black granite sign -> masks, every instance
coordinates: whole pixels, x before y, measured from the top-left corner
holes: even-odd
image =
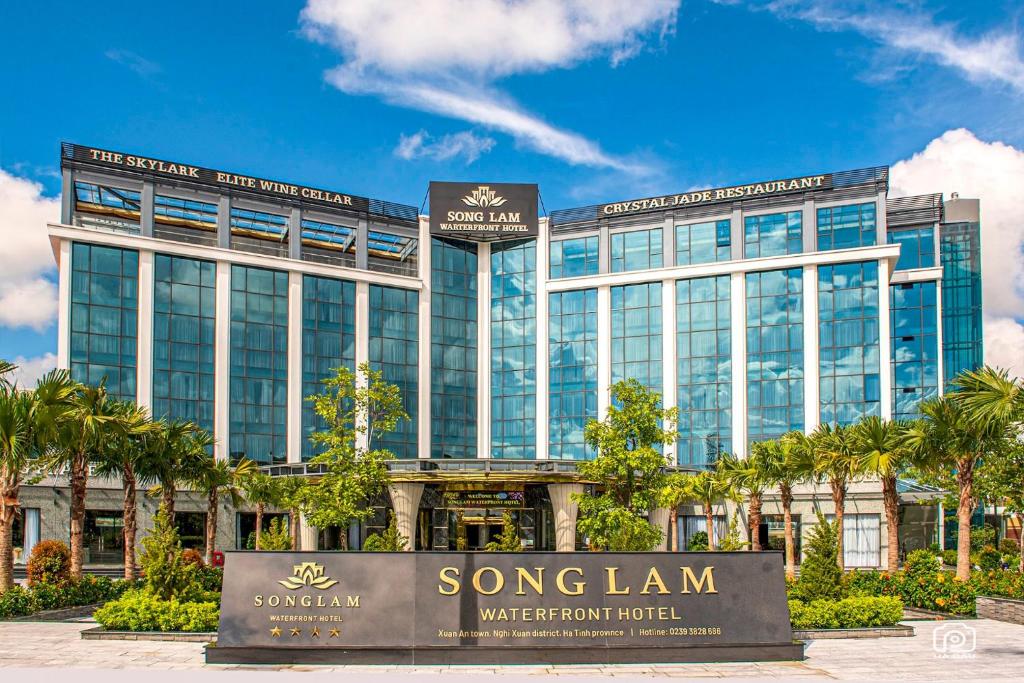
[[[366,662],[389,663],[470,663],[718,661],[801,658],[802,646],[792,643],[781,559],[778,553],[356,553],[228,552],[226,559],[220,626],[216,645],[207,649],[208,662],[293,663]]]
[[[536,184],[486,183],[459,183],[434,181],[430,183],[429,191],[430,233],[435,236],[466,240],[485,241],[534,237],[538,235],[538,188]]]

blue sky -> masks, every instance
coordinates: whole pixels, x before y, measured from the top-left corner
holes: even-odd
[[[504,0],[437,0],[423,3],[311,1],[307,9],[302,2],[172,3],[106,2],[87,12],[81,3],[18,3],[5,8],[3,69],[13,106],[0,108],[0,163],[6,183],[38,182],[37,208],[59,192],[58,143],[66,140],[420,205],[431,178],[538,182],[547,209],[821,171],[907,162],[905,188],[950,179],[940,164],[991,168],[1002,163],[1020,188],[1024,161],[1024,67],[1021,31],[1024,8],[1018,2],[727,2],[655,0],[568,3],[559,13],[534,14],[534,0],[509,10]],[[16,310],[30,291],[44,297],[53,272],[43,263],[16,282],[0,271],[0,301],[20,297],[0,318],[0,357],[33,359],[56,350],[55,325],[31,316],[21,323]],[[1024,312],[1015,278],[990,308],[1007,326],[1011,349]],[[11,208],[0,232],[45,231],[42,225],[19,226],[22,211]],[[1022,271],[1018,228],[1008,250],[1014,278]],[[963,195],[975,186],[991,189],[992,180],[975,175],[958,178]],[[943,158],[913,161],[925,149]],[[941,138],[962,127],[970,136]]]

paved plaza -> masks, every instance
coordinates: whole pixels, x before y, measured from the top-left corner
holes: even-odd
[[[843,639],[810,641],[804,662],[778,663],[690,664],[598,666],[419,667],[359,666],[322,667],[310,666],[275,667],[204,665],[202,644],[192,643],[145,641],[82,641],[79,632],[94,625],[88,622],[64,623],[0,622],[0,668],[22,669],[10,677],[0,672],[0,681],[53,680],[53,668],[83,671],[74,680],[101,680],[111,683],[154,683],[165,680],[181,680],[176,670],[200,670],[189,673],[189,680],[246,681],[271,677],[276,681],[294,678],[308,681],[326,676],[338,681],[338,673],[356,675],[359,680],[392,680],[414,675],[416,680],[477,681],[483,676],[530,678],[546,675],[571,677],[578,681],[613,678],[629,680],[670,677],[681,679],[729,678],[760,679],[911,681],[943,681],[1024,680],[1024,626],[980,619],[961,622],[909,622],[917,629],[914,637],[863,640]],[[961,652],[942,654],[935,649],[943,645]],[[140,680],[137,669],[147,669],[146,678]],[[953,637],[947,636],[951,628],[960,631]]]

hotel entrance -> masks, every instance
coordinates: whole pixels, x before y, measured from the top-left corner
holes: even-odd
[[[544,513],[545,491],[543,486],[535,487],[517,483],[478,484],[455,482],[428,488],[420,507],[419,538],[428,541],[417,546],[437,551],[485,551],[489,543],[497,542],[503,528],[505,512],[511,515],[523,551],[543,549],[547,535],[537,522],[551,516]]]

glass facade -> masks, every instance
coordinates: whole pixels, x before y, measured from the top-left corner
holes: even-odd
[[[899,258],[895,270],[901,270],[934,267],[936,263],[935,258],[935,234],[933,226],[921,226],[906,229],[892,230],[888,231],[888,243],[893,244],[899,244],[901,248]]]
[[[477,344],[477,249],[476,244],[432,239],[431,266],[431,458],[476,458]]]
[[[305,400],[309,396],[322,393],[324,389],[321,380],[335,375],[334,370],[340,366],[355,370],[355,286],[353,282],[308,275],[304,275],[302,285],[302,442],[301,451],[303,460],[307,460],[317,454],[316,446],[310,440],[311,433],[327,428],[325,421],[316,414],[311,403]]]
[[[892,348],[891,368],[893,385],[893,418],[898,419],[912,419],[920,416],[918,406],[920,401],[936,397],[938,393],[938,379],[937,303],[936,282],[904,283],[890,287],[890,305]]]
[[[863,417],[881,415],[879,339],[879,295],[878,262],[869,262],[818,266],[820,418],[822,424],[850,425]]]
[[[817,249],[821,251],[852,248],[875,245],[877,241],[876,204],[872,202],[834,207],[822,208],[817,209]]]
[[[399,421],[395,431],[382,436],[370,444],[371,448],[388,449],[398,458],[417,458],[418,390],[418,291],[374,285],[370,285],[369,318],[369,360],[372,367],[381,371],[384,380],[397,386],[400,390],[403,407],[410,419]]]
[[[678,465],[702,467],[715,461],[722,452],[732,452],[732,392],[730,275],[676,281],[677,404],[679,409]]]
[[[229,448],[232,460],[244,457],[264,465],[286,462],[287,420],[288,398],[287,394],[288,286],[288,273],[232,264],[231,271],[231,291]]]
[[[218,208],[216,204],[199,201],[182,199],[158,194],[154,198],[154,218],[155,222],[214,231],[216,230]]]
[[[803,357],[803,287],[802,268],[746,274],[747,386],[747,426],[749,443],[776,438],[789,431],[803,429],[804,424]]]
[[[802,213],[798,211],[744,217],[744,257],[749,258],[767,257],[801,253],[803,249],[802,244]]]
[[[491,250],[491,308],[490,327],[491,357],[490,361],[491,383],[491,458],[536,459],[536,317],[537,313],[536,240],[494,243]]]
[[[611,299],[611,383],[627,379],[635,379],[652,391],[662,393],[662,316],[661,311],[662,283],[657,282],[613,287],[610,291]]]
[[[189,420],[212,433],[214,424],[214,372],[216,263],[162,254],[156,254],[154,260],[153,369],[153,415],[160,418]]]
[[[940,231],[940,254],[943,271],[942,292],[943,369],[945,386],[949,388],[953,379],[962,371],[977,369],[983,365],[983,340],[980,224],[976,223],[943,224]]]
[[[599,239],[597,235],[572,239],[554,240],[550,242],[550,278],[555,279],[593,275],[599,274]]]
[[[662,228],[634,231],[611,234],[610,238],[611,244],[611,272],[620,272],[660,268],[664,266]]]
[[[71,269],[70,344],[70,370],[73,380],[94,385],[104,381],[110,395],[121,400],[136,400],[137,380],[138,251],[75,242],[72,247]]]
[[[284,240],[288,230],[288,217],[281,215],[232,207],[230,211],[230,223],[232,234],[241,235],[265,239]]]
[[[593,453],[584,443],[584,428],[586,421],[597,417],[598,368],[597,363],[597,289],[549,293],[549,458],[554,459],[579,460],[592,457]]]
[[[731,220],[726,220],[715,221],[675,226],[675,265],[679,266],[729,260],[731,256]]]
[[[80,225],[100,227],[135,234],[139,232],[141,209],[141,193],[136,190],[77,180],[74,184],[75,196],[74,209],[77,214],[75,222]]]

